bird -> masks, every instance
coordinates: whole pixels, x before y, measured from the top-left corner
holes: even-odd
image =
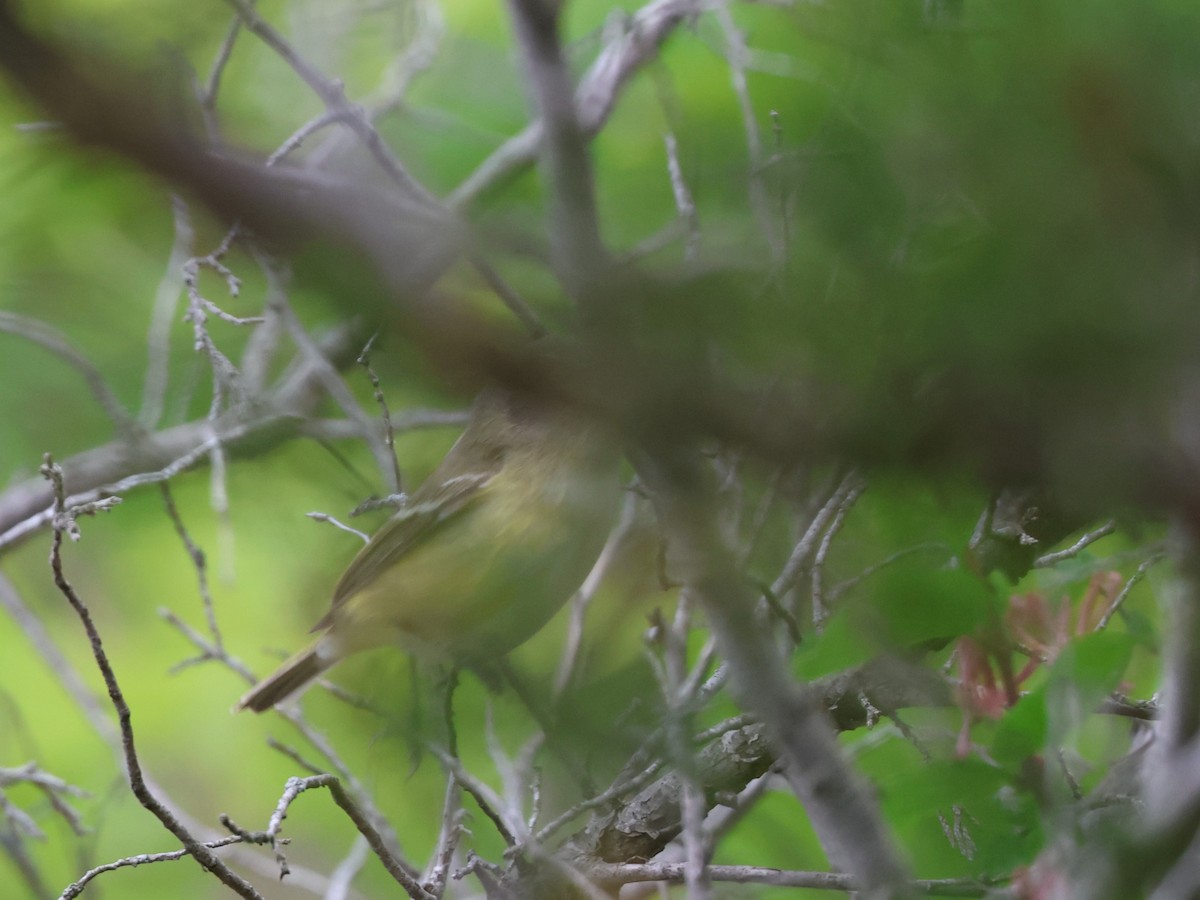
[[[532,395],[489,386],[476,398],[467,427],[436,469],[356,555],[335,586],[329,611],[312,629],[320,635],[247,692],[234,709],[264,712],[290,697],[349,655],[392,643],[426,666],[489,667],[541,629],[587,576],[609,533],[620,501],[620,451],[608,430],[579,412]]]

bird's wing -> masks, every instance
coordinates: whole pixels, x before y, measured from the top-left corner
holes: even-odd
[[[329,626],[333,611],[377,578],[381,573],[424,541],[437,539],[437,533],[446,522],[456,517],[479,497],[495,473],[487,471],[459,475],[438,483],[425,482],[403,508],[378,531],[350,564],[335,587],[331,610],[312,630],[317,631]]]

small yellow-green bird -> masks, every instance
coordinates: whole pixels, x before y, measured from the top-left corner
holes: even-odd
[[[237,709],[267,710],[352,653],[388,644],[397,645],[423,662],[486,666],[521,644],[545,625],[586,576],[602,547],[620,501],[619,452],[605,430],[576,412],[490,387],[476,401],[468,426],[436,470],[354,558],[336,586],[330,610],[313,630],[324,633],[243,696]]]

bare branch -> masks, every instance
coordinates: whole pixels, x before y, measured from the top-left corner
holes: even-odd
[[[204,553],[192,540],[182,520],[167,481],[159,483],[167,512],[197,573],[198,587],[209,632],[217,649],[222,650],[222,636],[216,620],[215,608],[208,583],[206,557]]]
[[[95,661],[102,675],[117,716],[122,739],[126,772],[131,789],[141,804],[157,818],[165,828],[177,837],[187,851],[205,870],[210,871],[224,884],[240,896],[261,900],[261,895],[243,878],[235,873],[207,847],[196,840],[188,830],[154,794],[143,777],[136,749],[131,721],[131,713],[120,688],[98,631],[86,606],[65,577],[61,556],[63,529],[55,526],[50,561],[56,585],[74,610],[87,634]],[[65,496],[61,471],[47,454],[43,467],[44,476],[53,484],[56,511],[65,512]]]
[[[426,205],[440,208],[440,202],[409,174],[403,165],[395,156],[360,108],[351,104],[345,94],[344,85],[339,81],[328,78],[293,48],[284,37],[264,20],[247,0],[227,0],[237,11],[247,29],[254,33],[283,59],[318,96],[331,112],[338,114],[355,132],[372,154],[382,169],[412,198]]]
[[[693,458],[678,450],[666,458],[643,456],[636,463],[641,478],[649,489],[661,523],[676,554],[683,580],[704,610],[722,656],[727,661],[735,694],[742,707],[760,717],[783,764],[784,776],[808,812],[831,864],[862,879],[870,893],[903,895],[908,876],[879,813],[840,754],[828,720],[810,688],[796,684],[788,674],[775,644],[757,627],[753,601],[736,570],[732,556],[715,527],[716,517],[709,493]]]
[[[870,565],[859,573],[833,586],[828,592],[827,596],[828,602],[832,603],[849,591],[881,570],[911,555],[936,551],[943,553],[949,556],[951,551],[948,545],[938,542],[925,542],[893,553],[877,563]]]
[[[388,405],[379,379],[370,362],[370,352],[377,335],[373,335],[366,343],[357,360],[358,364],[363,367],[373,388],[373,395],[380,409],[384,432],[384,444],[392,464],[392,474],[391,492],[396,493],[404,493],[404,481],[395,449],[395,433]]]
[[[595,320],[604,311],[600,308],[607,298],[601,288],[610,272],[607,254],[601,237],[591,165],[584,135],[580,126],[570,74],[562,54],[559,32],[559,2],[540,0],[508,0],[528,83],[541,123],[541,173],[548,189],[549,229],[553,262],[558,278],[585,318]]]
[[[814,516],[799,541],[797,542],[783,568],[771,586],[771,594],[777,598],[782,598],[796,583],[818,545],[818,541],[825,532],[829,524],[851,496],[860,477],[857,473],[851,472],[845,476],[827,500]]]
[[[1116,520],[1110,520],[1094,530],[1084,534],[1075,544],[1062,550],[1045,554],[1034,560],[1033,567],[1042,568],[1052,566],[1061,561],[1075,557],[1087,547],[1104,537],[1116,531]]]
[[[746,77],[746,71],[749,53],[743,35],[733,20],[729,0],[718,0],[714,14],[724,34],[726,59],[729,65],[733,88],[742,117],[752,174],[748,184],[750,205],[761,233],[770,251],[772,260],[777,264],[782,260],[784,246],[772,216],[762,177],[762,144],[757,117],[750,98]]]
[[[113,392],[98,369],[58,331],[45,323],[14,313],[0,310],[0,331],[24,338],[44,348],[75,369],[82,375],[97,402],[122,435],[128,437],[136,435],[140,430],[123,405]]]
[[[849,487],[836,509],[836,514],[826,530],[811,564],[811,584],[812,614],[814,626],[819,632],[829,613],[823,585],[824,579],[824,564],[834,538],[842,528],[847,514],[866,488],[866,482],[856,472],[847,477]]]
[[[624,86],[635,73],[655,59],[661,46],[679,25],[701,5],[695,0],[654,0],[635,13],[623,35],[602,51],[581,81],[575,95],[575,106],[580,129],[587,138],[593,137],[607,121]],[[531,124],[496,150],[448,196],[447,203],[451,208],[465,210],[478,200],[483,193],[496,184],[527,168],[535,161],[542,141],[543,124],[540,120]]]
[[[344,858],[333,870],[330,877],[330,884],[323,900],[343,900],[349,895],[352,882],[369,858],[370,852],[370,845],[364,836],[358,835]]]
[[[27,639],[63,686],[90,726],[103,742],[113,750],[117,764],[123,766],[123,755],[121,734],[100,702],[71,663],[60,651],[40,620],[29,610],[8,580],[0,572],[0,605],[11,616]],[[326,892],[327,878],[307,868],[298,867],[293,872],[292,884],[320,897]],[[213,831],[194,821],[174,803],[170,807],[189,830],[209,842],[219,839]],[[245,867],[267,874],[259,855],[235,851],[238,862]],[[170,803],[167,793],[148,776],[144,776],[148,785],[164,803]],[[245,678],[252,683],[255,679],[247,669]],[[200,636],[196,635],[201,644],[205,643]]]
[[[676,208],[685,231],[684,260],[689,263],[694,260],[699,251],[700,237],[698,215],[694,201],[683,175],[683,171],[679,159],[677,141],[674,134],[668,132],[664,139],[667,155],[668,171]]]
[[[555,675],[554,696],[559,698],[569,685],[576,669],[583,638],[584,623],[591,601],[617,556],[619,550],[631,531],[636,521],[638,497],[631,491],[626,494],[620,518],[614,527],[589,574],[569,602],[571,613],[565,646]]]
[[[347,417],[359,423],[362,437],[366,440],[375,458],[376,465],[382,478],[389,482],[400,474],[393,449],[389,447],[387,432],[381,433],[375,428],[373,419],[362,407],[334,364],[325,356],[319,346],[304,328],[288,300],[284,285],[284,276],[277,265],[268,260],[262,253],[256,253],[268,278],[274,304],[290,337],[305,361],[312,366],[315,376]]]
[[[182,850],[150,854],[140,854],[124,858],[90,869],[74,882],[67,886],[60,895],[59,900],[70,900],[81,895],[87,884],[100,875],[109,872],[128,867],[138,867],[147,864],[179,860],[191,855],[189,850]],[[206,842],[202,846],[208,849],[216,849],[234,844],[244,843],[241,836],[236,835]]]
[[[1107,627],[1111,619],[1122,607],[1133,587],[1143,579],[1148,571],[1152,566],[1166,558],[1166,552],[1156,552],[1142,562],[1134,573],[1127,581],[1097,624],[1095,629],[1100,632]]]
[[[291,803],[304,791],[314,788],[323,787],[328,789],[336,804],[343,810],[359,832],[367,841],[388,872],[413,900],[439,900],[435,896],[424,889],[410,873],[410,868],[394,856],[383,837],[353,799],[346,791],[336,776],[326,774],[299,778],[295,777],[288,779],[285,789],[265,831],[268,840],[274,845],[279,841],[278,836]],[[287,862],[283,862],[282,876],[288,873]]]
[[[37,897],[49,895],[41,875],[27,845],[28,840],[44,841],[46,836],[33,817],[10,800],[3,788],[17,784],[29,784],[36,788],[57,815],[62,818],[78,837],[88,833],[79,815],[69,803],[69,799],[87,796],[87,792],[41,769],[33,761],[23,766],[14,768],[0,768],[0,846],[12,859],[21,877]]]
[[[445,19],[439,0],[417,0],[407,6],[407,11],[416,21],[411,39],[402,52],[396,55],[381,77],[378,87],[361,100],[364,115],[369,122],[375,122],[382,116],[403,106],[409,88],[413,81],[434,62],[445,31]],[[320,168],[336,157],[346,142],[347,135],[342,129],[332,132],[310,155],[306,162],[309,167]]]
[[[323,397],[322,369],[312,357],[293,365],[262,400],[261,409],[233,411],[220,418],[215,427],[206,418],[159,431],[131,445],[123,440],[100,446],[67,459],[61,464],[65,480],[74,492],[67,500],[67,507],[92,502],[145,485],[160,483],[206,458],[217,443],[235,450],[246,447],[261,453],[305,429],[304,421]],[[0,553],[51,524],[54,515],[53,494],[43,478],[18,483],[0,495]],[[321,344],[321,360],[331,357],[344,362],[353,345],[349,330],[344,330],[329,335]]]
[[[362,540],[364,544],[369,542],[370,536],[365,533],[346,524],[331,515],[319,512],[310,512],[305,515],[315,521],[328,523],[339,529],[355,536]]]
[[[708,869],[714,881],[745,884],[757,884],[818,890],[828,890],[849,893],[862,890],[862,882],[852,876],[838,873],[793,871],[750,866],[716,865]],[[684,883],[684,864],[652,864],[610,864],[598,866],[588,874],[606,883],[621,884],[649,881]],[[986,897],[996,882],[983,882],[971,879],[927,879],[912,881],[908,886],[913,893],[928,896],[963,897]]]
[[[441,897],[444,892],[452,861],[465,830],[463,823],[465,816],[461,801],[461,788],[452,776],[448,776],[444,798],[438,838],[433,855],[427,868],[425,883],[435,896]]]
[[[505,281],[498,271],[479,252],[471,252],[470,262],[492,290],[518,319],[533,337],[540,337],[548,332],[533,310],[519,293]]]
[[[514,821],[501,798],[493,789],[470,773],[463,765],[459,759],[440,747],[430,746],[431,751],[436,755],[455,783],[470,795],[494,826],[506,845],[511,848],[518,845],[517,835],[522,833],[524,824],[518,817]]]
[[[179,298],[184,286],[184,265],[191,256],[194,239],[194,232],[185,202],[178,195],[172,195],[174,239],[165,270],[156,289],[152,315],[147,341],[147,365],[143,388],[141,408],[138,421],[146,429],[156,428],[162,417],[168,381],[168,366],[170,350],[170,332],[177,310]]]
[[[273,166],[300,147],[307,138],[319,131],[333,124],[346,121],[349,114],[342,110],[335,111],[327,110],[297,128],[275,151],[266,158],[265,166]]]
[[[216,101],[220,88],[222,78],[232,55],[233,48],[242,29],[241,19],[235,17],[231,22],[225,37],[220,46],[210,70],[208,78],[199,98],[201,106],[205,113],[210,131],[215,131],[214,117]]]

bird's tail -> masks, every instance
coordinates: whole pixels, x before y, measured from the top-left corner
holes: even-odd
[[[335,660],[318,652],[318,643],[290,658],[243,696],[235,708],[236,712],[247,708],[259,714],[271,708],[309,683],[332,665]]]

